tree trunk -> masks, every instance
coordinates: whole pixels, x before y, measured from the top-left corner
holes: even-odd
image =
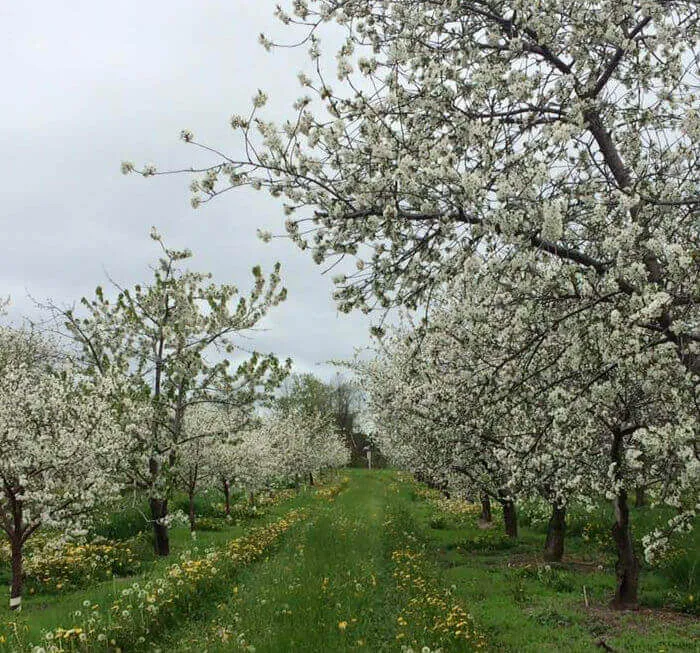
[[[12,577],[10,593],[10,609],[19,611],[21,608],[23,580],[23,565],[22,546],[19,540],[19,534],[11,539],[11,563]]]
[[[153,524],[154,536],[154,549],[157,556],[169,556],[169,539],[168,528],[162,521],[167,515],[167,500],[161,499],[151,498],[150,501],[151,516]]]
[[[314,486],[314,480],[313,473],[311,472],[309,472],[309,482],[310,486]]]
[[[644,486],[637,486],[635,493],[635,507],[639,508],[646,506],[646,495]]]
[[[191,489],[188,494],[189,502],[189,517],[190,531],[193,532],[196,530],[195,502],[194,493]]]
[[[612,530],[612,535],[617,547],[618,558],[616,565],[617,586],[613,606],[617,609],[636,609],[638,605],[638,590],[640,565],[634,549],[629,516],[629,510],[626,490],[622,487],[614,501],[615,516],[616,520]]]
[[[515,504],[512,500],[509,499],[501,501],[503,509],[504,526],[505,532],[507,536],[514,539],[518,537],[518,529],[517,516]]]
[[[549,521],[544,550],[544,559],[553,562],[560,562],[563,556],[566,526],[566,508],[558,506],[555,502],[552,506],[552,514]]]
[[[630,523],[627,491],[623,484],[624,476],[624,440],[625,432],[618,428],[613,431],[613,439],[611,451],[611,461],[614,466],[614,479],[618,484],[619,490],[613,502],[615,517],[615,522],[612,529],[613,538],[616,544],[618,557],[616,564],[617,587],[612,605],[617,609],[636,609],[638,605],[638,590],[640,565],[634,549]]]
[[[224,488],[225,504],[225,513],[226,517],[230,517],[230,484],[228,479],[226,479],[223,484]]]
[[[490,498],[487,494],[483,494],[481,500],[481,511],[480,520],[485,523],[492,523],[492,514]]]

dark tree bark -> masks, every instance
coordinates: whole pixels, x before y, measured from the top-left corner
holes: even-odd
[[[311,472],[309,472],[309,482],[310,486],[314,486],[314,480],[313,473]]]
[[[12,576],[10,592],[10,610],[21,610],[21,599],[23,584],[23,565],[22,544],[19,536],[17,535],[11,538],[11,566]]]
[[[614,501],[615,516],[616,520],[612,530],[613,538],[616,544],[618,557],[616,565],[617,586],[613,606],[618,609],[636,609],[638,605],[638,591],[640,564],[634,549],[629,516],[629,510],[626,491],[623,487],[618,494]]]
[[[225,501],[225,514],[227,517],[230,516],[230,484],[228,478],[223,482]]]
[[[162,521],[167,515],[167,500],[152,498],[149,500],[154,533],[154,550],[157,556],[169,556],[169,535],[167,526]]]
[[[514,539],[518,537],[518,530],[517,515],[514,501],[508,500],[503,502],[504,527],[506,535]]]
[[[154,543],[154,551],[157,556],[165,556],[169,555],[169,540],[168,527],[162,522],[167,515],[167,499],[150,498],[149,502],[151,513],[151,520],[153,525]],[[151,478],[151,482],[155,485],[160,472],[160,462],[153,456],[149,461],[149,469]]]
[[[192,532],[196,530],[195,500],[194,491],[190,490],[188,494],[189,502],[189,517],[190,531]]]
[[[635,493],[635,507],[639,508],[647,505],[646,496],[646,491],[644,486],[637,486]]]
[[[499,491],[499,493],[503,498],[499,500],[502,506],[503,512],[504,526],[505,534],[514,539],[518,537],[518,528],[516,507],[512,498],[506,498],[507,494],[503,491]]]
[[[480,520],[485,523],[492,523],[492,512],[490,498],[487,494],[483,494],[481,498],[481,511]]]
[[[566,508],[558,506],[555,502],[552,506],[552,514],[549,521],[544,550],[544,556],[545,560],[553,562],[558,562],[562,560],[564,549],[566,526]]]
[[[613,502],[615,517],[615,522],[612,529],[613,538],[616,544],[618,558],[616,564],[617,586],[612,606],[618,609],[636,609],[638,605],[638,592],[640,564],[634,549],[629,513],[628,496],[624,485],[620,485],[620,489]],[[624,447],[624,432],[618,428],[613,434],[613,445],[611,449],[611,458],[615,466],[616,480],[621,483],[623,479]]]
[[[5,482],[3,489],[9,505],[9,511],[2,515],[2,529],[7,535],[10,542],[11,560],[10,609],[16,611],[21,611],[23,583],[24,578],[23,563],[23,546],[29,536],[36,531],[40,522],[36,522],[32,524],[25,524],[23,502],[21,496],[23,491],[21,485]]]

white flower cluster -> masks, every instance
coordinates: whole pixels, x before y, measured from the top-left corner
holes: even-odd
[[[535,491],[560,506],[570,497],[615,497],[621,541],[631,537],[625,502],[633,485],[652,486],[659,501],[684,506],[697,491],[698,384],[700,377],[700,224],[697,219],[700,185],[698,170],[700,98],[693,69],[700,29],[695,3],[681,0],[669,12],[654,3],[619,0],[561,2],[552,0],[491,3],[487,12],[479,1],[322,0],[292,3],[276,12],[283,24],[304,24],[315,77],[300,79],[316,102],[299,99],[293,119],[278,125],[254,116],[266,97],[253,98],[254,130],[242,127],[246,157],[223,159],[211,197],[243,182],[282,198],[295,212],[286,222],[289,236],[319,264],[350,256],[362,260],[355,271],[337,275],[335,297],[340,310],[428,309],[429,323],[394,337],[391,352],[370,374],[386,442],[396,460],[442,483],[459,482],[503,499]],[[320,34],[334,20],[348,36],[335,55],[340,86],[329,89],[322,72]],[[628,580],[637,577],[630,559]]]
[[[0,327],[0,374],[3,380],[0,390],[0,507],[0,526],[9,540],[13,559],[13,576],[10,607],[21,607],[22,571],[22,553],[25,542],[40,528],[56,528],[75,533],[82,532],[92,510],[97,504],[112,499],[121,487],[117,471],[117,463],[124,445],[124,432],[120,429],[113,401],[113,387],[108,376],[96,383],[83,375],[80,370],[60,362],[55,346],[36,333],[28,330]]]
[[[232,477],[236,483],[249,491],[257,490],[273,480],[304,478],[323,470],[341,467],[349,462],[350,453],[328,420],[321,415],[309,416],[296,412],[283,416],[272,416],[266,419],[258,426],[243,433],[241,442],[236,448],[234,464],[231,469]]]

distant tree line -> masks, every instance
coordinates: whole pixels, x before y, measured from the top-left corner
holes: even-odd
[[[312,373],[292,374],[282,383],[276,403],[276,410],[283,414],[299,411],[308,417],[321,414],[331,421],[351,452],[351,467],[367,467],[367,448],[372,447],[372,467],[380,467],[384,465],[383,457],[363,430],[360,419],[364,402],[362,391],[354,381],[339,373],[329,381],[324,381]]]

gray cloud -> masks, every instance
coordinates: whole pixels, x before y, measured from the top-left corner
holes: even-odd
[[[235,152],[239,145],[227,122],[232,113],[246,113],[258,87],[270,93],[269,115],[281,119],[300,92],[295,73],[309,67],[304,51],[265,52],[257,42],[258,33],[280,34],[272,0],[223,0],[99,3],[75,0],[59,3],[43,0],[31,3],[5,3],[0,12],[4,38],[0,42],[0,59],[6,93],[0,107],[0,174],[3,181],[3,205],[0,217],[4,246],[0,264],[0,295],[12,295],[11,317],[37,314],[28,296],[72,304],[105,280],[105,271],[125,285],[144,280],[158,250],[148,238],[149,226],[156,225],[172,246],[188,246],[196,253],[190,267],[213,272],[216,279],[248,287],[253,264],[268,269],[279,259],[291,298],[271,315],[251,344],[257,348],[293,358],[298,369],[330,374],[330,368],[317,366],[325,360],[347,357],[368,342],[368,321],[363,315],[338,315],[330,296],[333,284],[308,257],[285,239],[263,244],[254,235],[258,227],[281,233],[284,218],[278,201],[244,188],[194,212],[189,205],[188,179],[184,176],[145,179],[120,175],[119,161],[154,162],[160,169],[187,166],[203,158],[177,139],[181,128],[193,129],[198,139]]]

